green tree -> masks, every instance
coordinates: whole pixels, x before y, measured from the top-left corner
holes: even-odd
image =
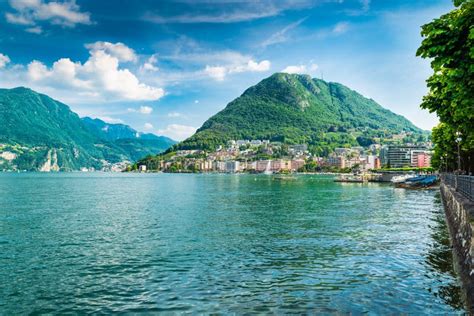
[[[454,0],[455,9],[423,26],[421,34],[425,38],[417,52],[418,56],[431,59],[431,66],[434,72],[432,76],[428,78],[427,83],[430,92],[423,99],[421,107],[437,114],[441,123],[433,132],[433,140],[435,144],[434,162],[440,166],[441,158],[447,154],[450,163],[449,167],[453,170],[452,157],[457,157],[457,145],[452,143],[455,138],[454,133],[461,132],[462,169],[474,173],[474,49],[473,45],[474,39],[474,0]]]

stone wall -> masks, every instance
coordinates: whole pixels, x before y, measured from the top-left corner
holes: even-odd
[[[474,240],[473,232],[474,228],[474,203],[465,198],[450,186],[442,183],[440,188],[444,206],[447,221],[450,232],[451,240],[458,267],[459,273],[462,280],[465,292],[467,305],[471,315],[474,315]]]

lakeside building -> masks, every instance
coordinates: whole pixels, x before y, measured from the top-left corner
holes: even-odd
[[[431,154],[426,147],[412,146],[387,146],[383,148],[381,155],[382,160],[382,164],[387,165],[393,168],[414,167],[418,167],[418,155],[422,155],[423,163],[423,167],[427,162],[429,165],[430,159],[425,157]]]
[[[417,158],[412,160],[412,166],[415,167],[430,167],[431,165],[431,155],[425,152],[423,153],[418,153],[415,157]]]
[[[302,159],[294,159],[296,160],[291,160],[291,171],[295,172],[302,168],[305,165],[305,161]]]
[[[367,147],[356,146],[335,148],[333,152],[326,157],[316,156],[309,152],[307,144],[296,144],[286,145],[279,142],[271,142],[267,140],[251,140],[242,139],[238,140],[230,140],[226,146],[220,146],[216,151],[192,150],[178,150],[174,156],[147,166],[150,169],[156,169],[173,172],[224,172],[228,173],[249,172],[296,172],[302,169],[306,164],[311,162],[323,167],[334,167],[340,169],[350,169],[364,171],[381,168],[388,165],[393,168],[406,167],[429,167],[431,160],[431,153],[425,146],[408,144],[383,146],[379,144],[373,144]],[[269,155],[265,160],[257,160],[264,155]],[[313,163],[310,168],[315,168]]]
[[[367,169],[380,169],[381,167],[381,163],[380,158],[374,155],[371,155],[367,156]]]
[[[271,160],[258,160],[260,161],[256,161],[256,171],[259,172],[265,172],[266,170],[270,170],[271,166]]]
[[[346,161],[344,157],[342,156],[337,156],[333,155],[327,158],[326,165],[339,168],[342,169],[346,167]]]
[[[228,173],[236,173],[241,171],[240,167],[240,163],[239,161],[235,161],[231,160],[232,161],[226,161],[225,164],[225,172]]]

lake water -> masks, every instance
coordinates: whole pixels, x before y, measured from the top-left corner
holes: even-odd
[[[311,313],[354,312],[429,314],[463,313],[459,286],[453,271],[448,235],[439,194],[435,191],[408,191],[381,184],[336,184],[327,176],[304,175],[290,181],[275,180],[273,176],[233,175],[64,173],[60,174],[0,174],[0,314],[48,313],[175,312],[208,313]]]

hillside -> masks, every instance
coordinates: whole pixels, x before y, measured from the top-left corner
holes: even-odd
[[[246,90],[240,97],[230,103],[221,111],[206,121],[193,136],[174,146],[173,150],[178,149],[213,149],[231,139],[266,139],[288,143],[307,143],[314,149],[318,151],[326,151],[330,147],[349,145],[359,145],[358,139],[365,140],[394,134],[404,131],[419,134],[424,133],[404,117],[396,114],[384,108],[374,101],[365,97],[343,85],[312,78],[306,75],[297,75],[282,73],[277,73]]]
[[[83,167],[99,169],[111,164],[126,161],[131,161],[152,153],[157,153],[167,148],[173,141],[168,139],[164,140],[157,138],[153,143],[147,143],[148,140],[123,138],[107,139],[92,131],[90,126],[86,124],[76,113],[72,112],[68,106],[45,95],[37,93],[27,88],[16,88],[12,89],[0,89],[0,170],[78,170]],[[130,130],[136,135],[136,131],[126,126]]]
[[[135,161],[146,156],[156,154],[164,151],[176,143],[176,141],[164,136],[158,136],[154,134],[138,132],[129,126],[124,124],[113,124],[107,123],[97,118],[93,119],[85,116],[82,120],[88,130],[97,137],[105,142],[113,142],[115,146],[116,146],[128,153],[131,161]]]

